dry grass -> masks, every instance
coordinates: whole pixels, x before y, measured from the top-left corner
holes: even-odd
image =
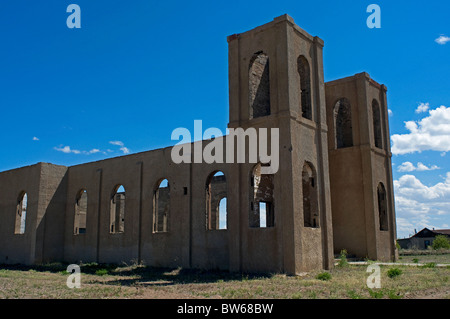
[[[69,289],[66,285],[68,274],[65,270],[66,265],[56,264],[37,267],[0,266],[0,298],[52,298],[67,298],[71,299],[84,298],[171,298],[223,298],[256,299],[267,298],[286,299],[299,298],[303,299],[318,298],[356,299],[365,298],[450,298],[450,268],[397,266],[403,273],[399,276],[389,279],[387,272],[392,266],[381,266],[381,289],[367,289],[366,281],[369,275],[364,266],[337,267],[330,271],[331,279],[326,276],[317,276],[324,271],[311,272],[303,276],[288,276],[280,274],[257,275],[210,271],[178,269],[160,269],[147,267],[140,265],[100,265],[90,264],[81,266],[81,289]]]
[[[428,263],[433,262],[439,264],[450,264],[450,250],[445,250],[441,249],[439,250],[401,250],[399,253],[399,258],[398,262],[403,263],[411,263],[415,262],[422,263]]]

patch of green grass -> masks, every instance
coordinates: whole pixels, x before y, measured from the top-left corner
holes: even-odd
[[[394,278],[400,276],[402,274],[402,270],[398,268],[392,268],[388,270],[387,275],[390,278]]]
[[[291,299],[302,299],[304,298],[302,294],[303,293],[297,292],[295,293],[291,296]]]
[[[308,295],[309,297],[309,298],[313,299],[317,299],[317,293],[314,291],[310,291]]]
[[[387,294],[389,299],[401,299],[404,297],[398,292],[397,294],[395,290],[391,289],[392,290],[389,290]]]
[[[95,271],[95,275],[99,276],[103,276],[108,275],[108,270],[106,269],[99,269]]]
[[[321,272],[323,273],[319,273],[316,277],[316,279],[323,280],[321,281],[326,281],[330,280],[332,276],[331,275],[330,273],[326,272]]]
[[[418,263],[419,261],[419,259],[418,258],[414,258],[412,261],[414,262],[412,263]]]
[[[235,298],[239,299],[248,298],[252,295],[251,291],[245,288],[227,288],[222,290],[221,295],[225,298]]]
[[[385,293],[381,290],[374,290],[369,288],[368,290],[369,294],[372,298],[379,299],[383,298],[384,294]]]
[[[363,297],[354,290],[348,290],[347,293],[348,297],[352,299],[362,299]]]
[[[427,263],[422,266],[422,268],[434,268],[436,267],[436,263],[432,262],[428,263]]]

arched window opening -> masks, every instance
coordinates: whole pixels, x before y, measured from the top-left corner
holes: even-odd
[[[154,200],[153,205],[154,203],[153,218],[153,232],[168,232],[168,222],[170,210],[170,185],[168,179],[162,179],[158,184],[154,193]]]
[[[305,163],[303,167],[302,176],[302,183],[303,205],[303,209],[304,227],[318,228],[320,223],[319,219],[318,198],[317,183],[317,179],[314,167],[309,163]]]
[[[250,115],[250,119],[270,115],[270,89],[269,58],[264,52],[257,52],[251,60],[249,71],[249,95]]]
[[[125,188],[121,185],[119,185],[114,188],[113,194],[111,199],[110,220],[110,233],[115,234],[124,232],[125,216],[125,211],[126,195]]]
[[[87,192],[85,189],[81,189],[77,195],[76,200],[75,208],[74,225],[74,233],[75,235],[82,234],[86,233],[86,229],[87,209],[87,198],[88,200]]]
[[[384,185],[382,184],[384,183],[379,183],[377,190],[378,204],[379,222],[381,231],[387,231],[388,229],[387,203],[386,192]]]
[[[297,63],[298,70],[300,77],[300,92],[301,103],[302,117],[312,120],[311,90],[310,67],[307,59],[303,56],[299,56]]]
[[[381,118],[381,113],[380,108],[378,102],[374,99],[372,103],[373,126],[374,134],[374,141],[375,147],[382,149],[382,139]]]
[[[207,179],[206,184],[206,222],[208,230],[212,230],[227,229],[227,184],[225,174],[221,171],[217,171],[210,174]]]
[[[349,147],[353,146],[352,123],[351,105],[348,99],[342,98],[335,104],[334,111],[335,122],[336,142],[336,148],[342,148]]]
[[[26,192],[22,192],[19,197],[17,206],[16,211],[15,230],[15,234],[24,234],[25,232],[26,224],[26,220],[28,201],[28,197]]]
[[[219,212],[219,229],[227,229],[227,197],[224,197],[220,200],[218,208]]]
[[[273,196],[274,186],[274,174],[261,174],[261,168],[262,166],[259,162],[252,171],[250,189],[251,198],[250,203],[249,226],[252,228],[259,228],[274,227],[275,222],[274,215],[274,200]]]

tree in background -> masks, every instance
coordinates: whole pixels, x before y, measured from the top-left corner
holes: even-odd
[[[437,235],[434,240],[432,244],[432,248],[436,250],[441,248],[446,249],[450,249],[450,240],[444,235]]]

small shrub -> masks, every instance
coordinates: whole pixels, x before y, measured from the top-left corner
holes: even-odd
[[[299,292],[295,293],[290,297],[293,299],[302,299],[304,298],[302,294]]]
[[[358,294],[355,290],[349,290],[348,289],[347,294],[350,297],[348,298],[355,299],[362,299],[362,296]]]
[[[436,263],[432,262],[428,263],[427,263],[422,266],[424,268],[434,268],[436,267]]]
[[[388,293],[388,298],[391,299],[401,299],[403,297],[399,292],[397,293],[396,294],[395,290],[389,290]]]
[[[413,263],[418,263],[419,261],[419,259],[415,258],[411,261],[413,261]]]
[[[331,274],[327,272],[321,272],[323,273],[319,273],[316,277],[316,279],[323,280],[323,281],[327,281],[331,279]]]
[[[388,270],[387,274],[389,278],[394,278],[401,275],[402,274],[402,270],[398,268],[392,268]]]
[[[338,264],[339,267],[344,267],[348,266],[347,256],[347,252],[344,248],[342,251],[341,249],[340,256]]]
[[[309,294],[309,297],[312,299],[317,299],[317,293],[315,291],[311,291]]]
[[[108,270],[106,269],[100,269],[96,270],[95,274],[99,276],[103,276],[108,274]]]
[[[450,249],[450,240],[444,235],[437,235],[434,240],[431,246],[434,250],[441,249]]]
[[[381,290],[376,290],[368,289],[368,291],[371,297],[376,299],[380,299],[383,298],[384,294]]]

